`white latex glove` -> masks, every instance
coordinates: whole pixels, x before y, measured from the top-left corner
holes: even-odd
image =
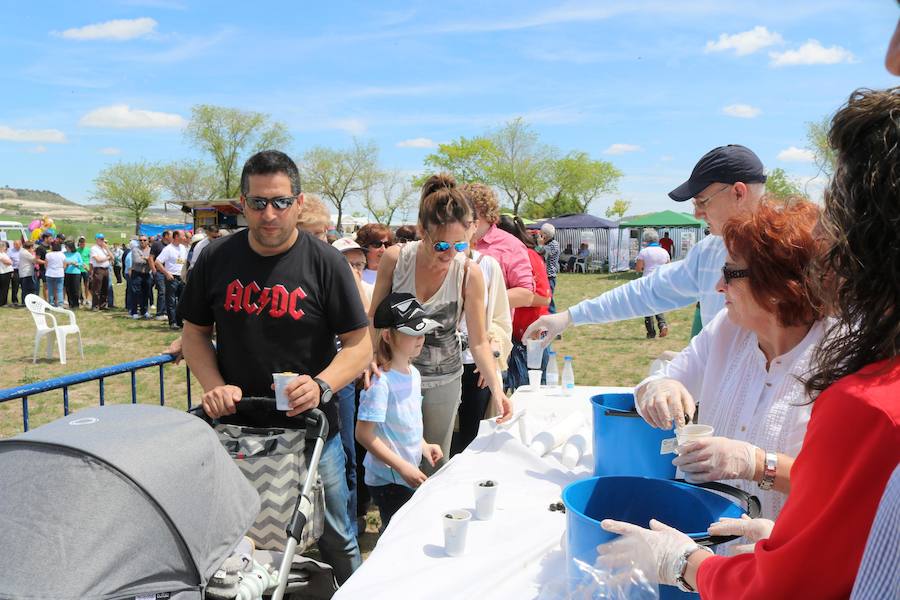
[[[680,381],[669,378],[651,380],[642,386],[636,399],[638,411],[648,424],[658,429],[672,429],[673,425],[679,427],[693,419],[696,408],[695,402],[690,393]]]
[[[547,347],[556,337],[564,332],[571,324],[571,318],[568,310],[559,313],[544,315],[540,317],[527,328],[522,337],[523,341],[530,339],[541,339],[543,347]]]
[[[753,553],[757,541],[769,538],[775,525],[773,521],[762,518],[753,519],[744,513],[740,519],[723,517],[708,527],[708,534],[715,536],[723,536],[738,535],[752,543],[732,546],[728,550],[733,554]]]
[[[753,480],[756,467],[756,446],[749,443],[719,436],[690,441],[677,448],[679,456],[673,460],[672,464],[680,468],[684,473],[687,481],[694,483],[735,479]]]
[[[654,519],[650,521],[650,530],[628,523],[604,518],[600,526],[607,531],[625,536],[636,536],[642,539],[649,547],[653,561],[656,565],[658,582],[669,585],[675,585],[677,577],[682,573],[675,573],[676,563],[685,551],[697,544],[689,536]]]

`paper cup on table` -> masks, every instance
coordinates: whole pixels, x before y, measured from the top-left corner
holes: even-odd
[[[713,426],[698,424],[690,424],[676,430],[675,434],[678,441],[678,445],[680,446],[692,441],[713,436],[714,430]]]
[[[275,391],[276,409],[282,411],[289,411],[289,400],[285,392],[285,386],[293,379],[299,375],[297,373],[289,372],[274,373],[273,376]]]
[[[526,342],[526,352],[527,350],[526,360],[528,369],[541,369],[542,365],[543,349],[541,340],[537,339],[528,339]]]
[[[499,484],[496,480],[484,480],[476,481],[474,485],[475,501],[475,515],[478,520],[488,520],[492,518],[494,511]]]
[[[543,372],[539,370],[528,370],[529,386],[531,391],[540,391],[541,380]]]
[[[445,544],[445,551],[448,556],[459,556],[464,553],[465,547],[467,528],[472,516],[470,512],[462,509],[458,509],[445,512],[442,516]]]

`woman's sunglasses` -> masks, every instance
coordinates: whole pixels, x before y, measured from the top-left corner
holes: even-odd
[[[749,277],[750,273],[750,269],[731,270],[726,266],[722,267],[723,278],[725,283],[728,284],[734,279],[743,278]]]
[[[385,247],[385,248],[389,247],[393,244],[389,241],[376,240],[371,242],[367,244],[367,247],[374,249]]]
[[[452,247],[454,248],[456,252],[463,252],[467,250],[469,246],[469,243],[465,241],[461,241],[452,243],[445,241],[438,241],[433,244],[433,247],[436,252],[444,252],[448,250]]]
[[[258,211],[265,210],[268,205],[270,204],[278,210],[284,210],[291,206],[295,201],[295,197],[291,196],[287,196],[271,198],[256,197],[252,196],[246,196],[245,200],[248,206],[252,209]]]

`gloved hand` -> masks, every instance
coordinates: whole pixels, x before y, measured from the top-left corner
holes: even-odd
[[[642,539],[649,547],[652,558],[657,568],[657,577],[660,584],[675,585],[677,577],[682,574],[675,572],[676,562],[685,551],[697,544],[689,536],[654,519],[650,521],[650,530],[628,523],[604,518],[600,526],[607,531],[625,536],[636,536]]]
[[[522,338],[523,342],[530,339],[541,339],[543,347],[547,347],[553,340],[570,326],[572,322],[568,310],[559,313],[544,315],[540,317],[529,326],[524,333]],[[541,337],[544,332],[546,333]]]
[[[724,517],[709,526],[708,531],[709,535],[718,536],[738,535],[752,543],[732,546],[729,549],[732,554],[752,553],[757,542],[770,537],[774,525],[773,521],[762,518],[753,519],[745,514],[738,519]]]
[[[672,429],[674,420],[674,426],[679,427],[693,419],[696,408],[695,403],[690,393],[681,382],[670,378],[652,380],[643,385],[636,397],[636,404],[639,412],[648,424],[658,429]]]
[[[747,442],[717,436],[689,441],[677,449],[679,456],[671,462],[685,473],[686,481],[694,483],[735,479],[752,480],[755,473],[757,447]]]

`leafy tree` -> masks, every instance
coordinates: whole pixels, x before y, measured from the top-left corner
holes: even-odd
[[[375,181],[363,191],[363,205],[377,223],[390,225],[395,214],[399,211],[405,216],[413,205],[416,197],[416,191],[413,180],[404,177],[400,171],[393,170],[377,173]]]
[[[216,166],[220,187],[218,193],[227,198],[239,196],[239,181],[241,164],[248,156],[261,150],[283,148],[292,140],[287,128],[283,123],[271,121],[269,115],[263,113],[210,105],[194,105],[191,118],[184,134],[192,144],[211,155]]]
[[[490,139],[497,151],[489,156],[490,160],[488,167],[488,183],[493,185],[506,194],[514,214],[518,215],[521,208],[528,204],[537,202],[539,197],[548,189],[550,168],[552,164],[552,149],[540,143],[538,136],[522,118],[517,118],[491,134]]]
[[[789,177],[783,169],[776,168],[767,174],[767,178],[765,186],[767,195],[771,198],[781,201],[785,201],[792,197],[805,197],[807,196],[803,191],[797,181]]]
[[[551,189],[555,190],[554,196],[576,210],[572,212],[586,213],[591,203],[602,194],[615,191],[618,180],[622,177],[622,173],[611,163],[599,160],[592,160],[586,152],[574,151],[564,157],[551,162]]]
[[[161,185],[168,194],[170,199],[175,202],[194,200],[211,200],[215,197],[219,188],[213,168],[209,165],[200,161],[183,160],[164,164],[161,168]]]
[[[322,147],[314,147],[303,154],[301,170],[305,187],[331,202],[338,212],[336,227],[340,229],[345,204],[355,195],[360,194],[364,196],[366,191],[375,186],[378,179],[378,147],[373,143],[362,144],[355,139],[353,147],[347,150],[338,150]]]
[[[818,121],[807,123],[807,135],[808,147],[814,154],[816,164],[822,173],[828,177],[832,175],[834,171],[836,161],[836,157],[834,151],[828,143],[828,134],[831,118],[827,116]]]
[[[632,202],[622,199],[618,199],[613,202],[611,206],[606,209],[605,214],[607,218],[616,219],[621,220],[630,208]]]
[[[161,176],[160,169],[157,165],[141,161],[134,163],[116,163],[102,170],[94,180],[95,190],[92,197],[114,206],[125,209],[135,218],[135,234],[139,234],[140,223],[150,207],[159,202],[161,187],[159,183]]]
[[[459,184],[478,182],[490,185],[494,182],[491,167],[498,150],[490,138],[483,136],[468,138],[461,136],[458,140],[444,144],[439,144],[437,152],[428,155],[425,159],[425,165],[435,172],[450,172]],[[420,187],[432,173],[428,173],[416,179],[415,184]]]

